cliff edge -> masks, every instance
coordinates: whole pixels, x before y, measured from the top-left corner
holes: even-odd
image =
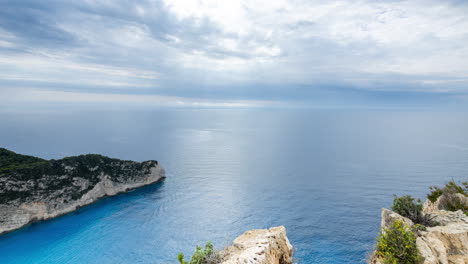
[[[69,157],[58,160],[47,160],[15,153],[0,147],[0,234],[18,229],[33,222],[53,218],[74,211],[83,206],[93,203],[102,197],[115,195],[136,188],[157,182],[165,177],[165,170],[154,160],[139,162],[115,159],[100,155],[92,154]]]
[[[286,235],[286,230],[284,226],[280,226],[267,229],[251,230],[246,232],[234,240],[233,245],[228,247],[220,252],[222,259],[221,264],[242,264],[246,263],[255,264],[292,264],[293,262],[292,257],[293,249]]]
[[[424,230],[415,231],[417,249],[422,259],[422,263],[427,264],[464,264],[468,263],[468,217],[460,210],[452,212],[443,207],[440,202],[440,197],[435,203],[428,200],[424,203],[423,212],[432,219],[437,222],[437,226],[428,227]],[[416,226],[411,220],[394,212],[384,208],[381,215],[381,226],[383,230],[389,227],[396,219],[411,228]],[[383,260],[374,253],[371,257],[370,264],[382,264]],[[468,198],[459,194],[459,198],[464,200],[468,205]]]

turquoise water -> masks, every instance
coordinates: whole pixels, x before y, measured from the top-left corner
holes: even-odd
[[[82,112],[67,111],[1,114],[0,145],[18,152],[51,158],[87,153],[99,153],[117,158],[139,160],[158,159],[167,170],[167,179],[163,182],[115,197],[111,197],[60,218],[31,225],[23,229],[0,237],[0,264],[25,263],[100,263],[175,263],[178,252],[191,253],[195,245],[211,240],[220,248],[248,229],[285,225],[300,263],[362,263],[373,245],[380,221],[380,208],[390,205],[393,194],[412,194],[423,198],[429,185],[441,184],[450,179],[466,180],[468,173],[468,115],[463,113],[397,112],[274,110],[222,110],[216,109],[194,110],[177,110]]]

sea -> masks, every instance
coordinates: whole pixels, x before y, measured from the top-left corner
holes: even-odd
[[[0,146],[20,153],[51,159],[81,154],[96,153],[120,159],[141,161],[155,159],[166,169],[167,178],[162,182],[102,200],[61,217],[32,224],[22,229],[0,236],[0,264],[144,264],[177,263],[177,254],[182,252],[189,257],[196,246],[210,241],[220,250],[245,231],[283,225],[295,250],[294,257],[299,264],[321,264],[363,263],[372,250],[379,231],[381,208],[391,206],[394,195],[410,194],[424,200],[430,185],[441,185],[450,180],[463,181],[468,180],[468,113],[451,111],[312,109],[168,108],[140,109],[69,109],[65,108],[46,111],[4,111],[0,113]]]

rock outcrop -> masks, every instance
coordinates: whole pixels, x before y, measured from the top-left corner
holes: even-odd
[[[222,259],[221,264],[292,264],[293,262],[292,257],[293,249],[286,235],[286,230],[284,226],[279,226],[268,229],[252,230],[246,232],[234,240],[233,245],[228,247],[221,252]]]
[[[432,227],[427,227],[426,231],[418,231],[416,241],[417,247],[422,257],[424,257],[424,264],[468,264],[468,217],[461,210],[454,212],[444,210],[439,205],[439,201],[433,203],[428,200],[424,204],[423,212],[430,215],[433,220],[437,221],[439,225]],[[384,228],[394,220],[398,220],[402,221],[411,227],[413,224],[411,220],[387,209],[382,209],[382,218],[381,227]],[[369,263],[378,264],[382,262],[373,254]]]
[[[22,155],[0,148],[0,234],[18,229],[33,222],[53,218],[71,212],[96,201],[102,197],[115,195],[126,191],[157,182],[165,177],[165,170],[155,161],[136,162],[114,159],[99,155],[84,155],[49,161],[29,156]]]
[[[425,203],[423,208],[423,212],[430,215],[434,221],[439,222],[438,226],[427,228],[427,232],[423,232],[417,239],[418,248],[421,254],[425,259],[424,264],[443,264],[447,263],[454,264],[464,264],[468,263],[468,217],[460,210],[454,212],[450,211],[446,211],[440,203],[441,197],[435,203],[431,203],[428,199]],[[458,198],[466,203],[468,198],[457,193]]]
[[[414,224],[411,220],[398,214],[398,213],[392,211],[385,208],[382,208],[381,217],[381,228],[388,228],[393,222],[397,220],[401,221],[407,225],[409,226],[413,226]]]

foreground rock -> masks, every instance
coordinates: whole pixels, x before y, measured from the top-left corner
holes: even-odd
[[[430,215],[433,220],[437,221],[440,225],[433,227],[427,227],[427,231],[419,231],[417,234],[416,244],[421,256],[424,257],[424,264],[468,264],[468,217],[461,210],[454,212],[444,210],[439,206],[439,202],[431,203],[429,200],[425,202],[423,212]],[[401,220],[409,226],[414,226],[411,220],[387,209],[382,209],[382,218],[381,227],[386,228],[394,220]],[[373,254],[369,263],[378,264],[383,263]]]
[[[292,259],[293,249],[286,235],[286,230],[284,226],[280,226],[267,229],[253,230],[245,232],[244,234],[235,239],[233,245],[223,250],[220,254],[222,257],[222,264],[291,264],[293,263]]]
[[[105,196],[110,196],[143,186],[154,183],[165,177],[164,169],[155,160],[140,162],[129,161],[114,159],[99,155],[84,155],[73,157],[69,157],[59,160],[45,160],[34,157],[22,155],[0,148],[0,234],[17,229],[36,221],[53,218],[76,210],[81,207],[92,203]]]

